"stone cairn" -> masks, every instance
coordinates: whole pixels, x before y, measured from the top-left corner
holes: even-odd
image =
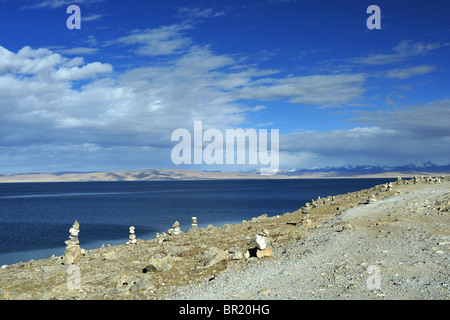
[[[270,246],[271,242],[270,238],[269,237],[269,233],[267,229],[263,229],[262,231],[258,232],[255,238],[256,243],[257,245],[256,256],[259,258],[268,257],[272,256],[272,250]]]
[[[180,225],[178,221],[175,221],[172,226],[173,230],[173,235],[178,235],[182,232],[181,231]]]
[[[175,221],[172,226],[172,228],[168,229],[167,234],[172,236],[177,235],[178,235],[182,232],[181,231],[180,225],[178,221]]]
[[[393,187],[393,186],[391,182],[389,182],[386,187],[386,191],[392,191]],[[400,176],[399,178],[401,179]]]
[[[190,218],[192,219],[192,223],[191,225],[192,229],[190,230],[197,230],[198,228],[197,218],[195,217]]]
[[[364,203],[365,204],[369,204],[373,203],[377,201],[375,194],[370,194],[370,195]]]
[[[307,202],[304,207],[301,208],[302,216],[301,220],[300,221],[300,225],[306,226],[311,225],[312,221],[309,219],[309,215],[311,208],[311,203]]]
[[[136,243],[135,227],[134,226],[130,226],[129,229],[129,241],[126,242],[126,244],[136,244]]]
[[[82,251],[79,245],[78,235],[79,231],[79,223],[75,220],[74,224],[73,225],[69,230],[69,240],[65,241],[66,247],[65,252],[63,258],[63,264],[66,265],[70,265],[75,264],[80,262],[82,254]]]
[[[309,217],[309,213],[311,209],[309,201],[302,209],[302,214],[304,218],[308,218]]]

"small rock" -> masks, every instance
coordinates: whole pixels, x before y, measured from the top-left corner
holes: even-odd
[[[312,220],[308,218],[302,218],[300,221],[300,225],[303,226],[312,226]]]
[[[143,271],[145,273],[150,272],[167,271],[171,269],[173,264],[174,258],[169,256],[166,256],[162,258],[151,258],[146,266]]]
[[[199,263],[204,266],[211,266],[217,263],[227,259],[228,257],[227,251],[224,251],[216,247],[212,247],[200,253],[200,259]]]
[[[116,281],[116,286],[115,288],[119,290],[127,289],[127,290],[138,281],[135,277],[128,275],[121,275],[120,277],[119,275],[117,282]]]
[[[151,288],[155,288],[154,287],[150,281],[145,277],[144,277],[135,283],[131,285],[130,290],[132,292],[144,290]]]
[[[353,229],[353,226],[352,225],[347,223],[348,224],[346,224],[342,226],[342,230],[349,230]]]
[[[103,255],[103,259],[108,260],[114,260],[118,258],[119,258],[118,253],[114,250],[110,250],[106,251]]]
[[[41,270],[42,278],[43,280],[47,280],[58,274],[63,274],[66,272],[66,268],[67,267],[59,265],[61,266],[46,266]]]
[[[238,246],[235,245],[229,249],[228,250],[228,257],[233,260],[240,260],[244,258],[244,254]]]
[[[262,250],[257,250],[256,254],[257,258],[261,259],[262,258],[267,257],[271,257],[272,255],[272,249],[269,247],[266,248]]]
[[[268,289],[263,289],[258,292],[260,294],[267,295],[274,294],[278,294],[278,292],[271,289],[270,289],[266,288]]]

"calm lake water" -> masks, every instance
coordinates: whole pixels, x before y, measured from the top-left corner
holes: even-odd
[[[189,230],[192,216],[198,217],[199,227],[204,227],[209,224],[218,225],[240,222],[262,214],[275,215],[295,211],[313,198],[330,196],[365,189],[394,179],[309,179],[307,180],[242,180],[106,182],[46,183],[8,183],[0,184],[0,265],[33,259],[49,258],[53,254],[62,256],[69,235],[68,230],[76,219],[80,224],[79,240],[82,248],[90,249],[109,244],[114,245],[126,243],[128,236],[128,228],[135,225],[137,238],[144,239],[154,238],[156,232],[165,232],[176,219],[180,222],[182,230]]]

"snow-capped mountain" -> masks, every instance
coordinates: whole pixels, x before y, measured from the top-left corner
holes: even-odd
[[[400,166],[383,166],[363,165],[351,166],[353,165],[348,165],[340,167],[330,167],[306,169],[280,169],[278,172],[279,175],[295,176],[300,175],[321,173],[327,176],[347,176],[370,175],[393,172],[401,174],[429,173],[440,174],[446,174],[450,173],[450,165],[437,165],[429,161],[418,164],[411,164]]]

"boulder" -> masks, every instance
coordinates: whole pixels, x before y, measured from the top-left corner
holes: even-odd
[[[303,226],[312,226],[313,224],[311,219],[307,218],[302,218],[300,221],[300,225]]]
[[[244,258],[244,254],[241,250],[236,244],[229,249],[228,250],[228,258],[232,259],[233,260],[240,260]]]
[[[103,255],[103,259],[106,260],[114,260],[119,258],[119,256],[117,252],[115,250],[111,249],[109,250],[107,250]]]
[[[228,254],[227,251],[224,251],[216,247],[210,247],[210,248],[200,253],[200,259],[199,263],[204,266],[211,266],[228,258]]]
[[[148,263],[146,267],[143,270],[144,273],[150,272],[169,271],[172,267],[173,263],[175,259],[173,257],[169,256],[164,256],[166,257],[158,258],[151,258]]]

